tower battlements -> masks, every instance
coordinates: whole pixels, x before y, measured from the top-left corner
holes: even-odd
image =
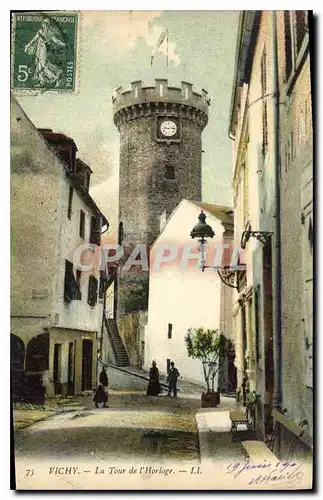
[[[114,121],[117,126],[122,122],[141,117],[150,115],[154,113],[159,114],[173,114],[185,116],[186,118],[199,120],[204,128],[208,119],[208,108],[210,104],[210,99],[206,90],[202,89],[201,94],[193,91],[193,85],[187,82],[181,82],[181,88],[175,87],[168,87],[168,79],[155,79],[155,87],[143,87],[142,81],[136,81],[131,83],[131,90],[125,91],[120,87],[115,91],[115,95],[112,97]]]

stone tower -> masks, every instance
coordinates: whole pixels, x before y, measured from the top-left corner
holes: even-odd
[[[123,244],[143,243],[150,247],[159,232],[161,217],[168,217],[182,199],[201,200],[201,165],[202,145],[201,134],[208,121],[208,109],[210,102],[206,91],[202,90],[201,94],[194,92],[191,83],[182,82],[181,88],[169,87],[167,79],[155,79],[155,87],[143,87],[141,81],[132,82],[131,90],[123,92],[121,87],[117,89],[113,102],[114,122],[120,133],[119,213],[119,220],[122,224]]]

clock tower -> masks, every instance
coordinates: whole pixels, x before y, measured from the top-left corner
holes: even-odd
[[[182,199],[201,201],[201,166],[202,144],[201,134],[208,121],[208,109],[210,101],[205,90],[200,93],[194,92],[192,84],[183,81],[180,88],[168,86],[167,79],[156,79],[154,87],[144,87],[141,81],[132,82],[130,90],[124,92],[120,86],[113,99],[114,122],[120,134],[119,207],[119,221],[122,225],[123,245],[132,245],[139,243],[147,245],[147,252],[159,233],[161,217],[169,216]]]

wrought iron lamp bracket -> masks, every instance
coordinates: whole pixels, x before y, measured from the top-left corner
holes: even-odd
[[[253,237],[260,241],[262,244],[266,244],[266,243],[269,239],[273,233],[272,232],[264,231],[252,231],[250,222],[247,222],[245,229],[242,234],[240,245],[242,249],[245,249],[246,245],[250,238],[251,237]]]
[[[265,244],[269,238],[270,238],[273,233],[272,232],[256,231],[252,231],[248,234],[250,234],[250,237],[254,237],[262,243]]]
[[[230,266],[224,266],[220,268],[222,269],[218,269],[218,267],[212,266],[208,266],[204,265],[202,266],[202,270],[203,272],[205,268],[211,268],[216,269],[219,276],[222,282],[226,285],[232,288],[238,288],[237,275],[237,271],[232,269]]]

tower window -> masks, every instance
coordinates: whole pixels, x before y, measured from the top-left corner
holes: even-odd
[[[175,170],[173,165],[166,165],[165,170],[165,177],[168,179],[175,179]]]
[[[169,323],[168,326],[168,339],[171,339],[172,337],[172,327],[173,325]]]

